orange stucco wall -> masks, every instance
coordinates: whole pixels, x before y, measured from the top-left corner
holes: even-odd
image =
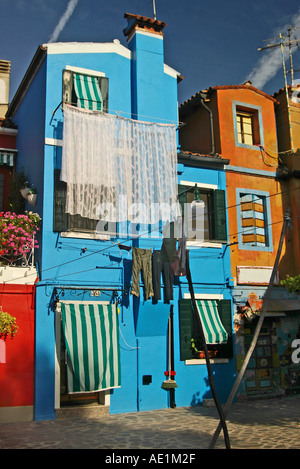
[[[250,86],[243,85],[239,86],[223,86],[210,89],[205,104],[213,111],[215,144],[216,153],[231,163],[226,168],[227,200],[228,212],[229,237],[230,243],[238,241],[238,234],[236,188],[242,188],[268,192],[270,196],[271,223],[273,247],[273,252],[258,250],[251,250],[239,249],[237,244],[230,246],[231,254],[232,276],[236,277],[237,266],[264,266],[273,267],[276,255],[285,211],[287,207],[291,207],[291,217],[299,212],[300,197],[298,191],[289,192],[292,182],[275,180],[275,176],[278,165],[278,145],[275,109],[279,109],[278,101],[272,97]],[[205,154],[209,153],[211,146],[209,120],[208,112],[199,107],[191,112],[185,111],[187,116],[185,120],[186,124],[180,131],[180,141],[182,149]],[[260,109],[262,138],[263,150],[258,145],[254,148],[245,147],[236,144],[233,105],[233,101],[245,104],[245,108],[253,106]],[[284,242],[279,268],[280,278],[285,278],[286,274],[295,275],[299,266],[300,252],[299,234],[289,231]],[[299,226],[297,217],[296,227],[298,231]],[[294,183],[300,185],[299,179]]]
[[[253,168],[266,171],[274,171],[274,168],[267,165],[261,151],[241,147],[235,145],[234,122],[232,103],[235,101],[255,106],[259,106],[261,109],[264,139],[264,147],[272,154],[277,152],[276,122],[274,108],[274,101],[258,93],[246,88],[240,89],[226,89],[217,91],[218,101],[218,124],[221,137],[220,139],[221,143],[220,150],[221,155],[230,159],[230,165],[249,168]]]
[[[233,243],[238,241],[238,232],[237,209],[236,188],[242,188],[260,191],[265,191],[270,194],[271,224],[273,247],[273,251],[263,251],[239,249],[238,244],[230,245],[231,255],[231,259],[232,277],[237,278],[237,266],[266,266],[273,267],[275,260],[281,232],[284,214],[284,210],[286,195],[281,193],[286,189],[280,183],[272,178],[264,178],[255,176],[251,176],[235,172],[227,172],[227,198],[229,229],[229,242]],[[285,239],[282,251],[281,261],[279,265],[279,273],[281,279],[285,278],[286,274],[290,272],[290,267],[293,263],[291,254],[288,250],[291,240],[291,234],[288,234]]]
[[[287,195],[282,193],[287,189],[286,185],[278,181],[273,177],[264,177],[259,171],[275,173],[278,164],[276,156],[277,150],[277,138],[274,100],[254,91],[243,88],[218,91],[219,126],[221,137],[221,155],[230,159],[230,166],[248,168],[258,172],[254,175],[229,170],[226,174],[228,207],[238,204],[236,197],[236,188],[242,188],[260,191],[265,191],[270,194],[271,224],[273,247],[273,252],[267,251],[238,249],[238,245],[231,245],[231,254],[232,276],[237,277],[237,266],[273,266],[275,261],[282,227]],[[240,147],[235,144],[232,101],[241,102],[247,104],[260,107],[261,111],[262,127],[265,153],[264,151]],[[289,248],[292,241],[287,235],[283,246],[281,260],[279,266],[279,272],[280,278],[285,278],[286,274],[291,272],[292,258]],[[230,242],[237,241],[238,224],[237,219],[237,209],[235,207],[228,210]]]

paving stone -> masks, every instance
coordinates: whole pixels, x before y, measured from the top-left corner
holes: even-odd
[[[213,407],[196,406],[198,407],[167,409],[135,413],[111,415],[78,414],[76,418],[64,417],[49,421],[37,422],[0,424],[0,449],[101,449],[105,451],[112,450],[134,449],[175,450],[196,450],[207,449],[219,422],[217,410]],[[300,395],[263,400],[247,401],[233,404],[227,417],[227,426],[232,449],[299,449],[300,423]],[[214,449],[225,449],[223,430],[221,430]]]

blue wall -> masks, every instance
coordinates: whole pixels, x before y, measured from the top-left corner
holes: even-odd
[[[164,73],[163,39],[137,33],[128,44],[132,52],[132,60],[117,54],[108,53],[70,54],[49,54],[33,81],[14,118],[19,127],[18,147],[19,155],[18,169],[24,167],[29,179],[38,189],[38,203],[35,209],[43,218],[39,255],[40,281],[36,290],[36,371],[35,420],[55,419],[54,404],[55,376],[55,329],[53,288],[59,285],[100,287],[111,286],[120,288],[131,283],[131,257],[109,241],[63,238],[53,230],[54,169],[61,166],[61,147],[45,143],[45,138],[60,139],[62,135],[63,114],[60,109],[53,115],[62,98],[62,71],[68,65],[104,72],[109,79],[109,113],[120,112],[125,117],[136,117],[142,120],[177,123],[177,78]],[[121,388],[112,390],[110,412],[115,413],[164,408],[169,406],[169,394],[161,388],[167,368],[167,331],[170,306],[161,301],[154,305],[151,300],[144,302],[142,294],[139,299],[121,293],[120,314]],[[195,293],[222,294],[224,298],[232,298],[227,281],[230,276],[229,250],[224,247],[191,249],[190,261]],[[183,278],[178,286],[174,287],[174,331],[176,380],[178,385],[176,392],[176,404],[183,407],[196,404],[209,395],[206,365],[187,365],[179,360],[179,334],[178,301],[188,290],[187,280]],[[217,185],[221,189],[226,189],[225,173],[221,171],[180,166],[180,179]],[[234,364],[232,359],[229,364],[214,366],[217,389],[223,401],[228,397],[234,373]],[[161,238],[139,240],[139,247],[159,249],[162,242]],[[143,384],[143,375],[151,375],[153,381],[147,385]],[[102,294],[98,301],[108,300],[109,296]],[[83,298],[83,294],[75,299]],[[65,299],[69,294],[67,289]]]

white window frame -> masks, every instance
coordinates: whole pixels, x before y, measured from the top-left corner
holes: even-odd
[[[204,299],[207,300],[220,300],[224,299],[224,298],[223,294],[197,294],[197,293],[194,295],[196,300]],[[189,360],[185,360],[185,365],[189,366],[190,365],[205,365],[207,360],[203,359],[191,359]],[[210,363],[213,364],[224,364],[229,363],[229,359],[227,358],[218,358],[214,359],[210,359]],[[190,293],[184,293],[184,299],[191,299],[191,297]]]
[[[203,247],[208,248],[218,248],[218,249],[222,248],[222,243],[206,241],[201,242],[199,241],[187,241],[187,244],[186,242],[188,248],[198,248]],[[179,184],[184,186],[195,187],[197,184],[197,188],[201,190],[201,189],[212,190],[218,189],[218,186],[214,184],[210,184],[204,183],[194,182],[190,181],[180,180]]]

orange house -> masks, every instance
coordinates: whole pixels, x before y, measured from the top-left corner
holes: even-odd
[[[288,190],[288,202],[293,223],[292,235],[290,241],[293,254],[288,273],[292,275],[300,275],[300,178],[300,134],[299,130],[300,120],[300,84],[292,86],[294,87],[289,86],[287,90],[281,89],[273,95],[279,103],[276,107],[276,113],[278,144],[278,148],[281,162],[280,175]]]
[[[285,210],[289,205],[289,187],[287,182],[278,176],[279,159],[275,110],[278,103],[275,98],[257,89],[248,82],[242,85],[218,86],[197,93],[181,105],[179,117],[182,123],[179,140],[182,150],[217,155],[231,161],[226,167],[227,204],[228,231],[229,235],[228,247],[231,255],[231,270],[233,282],[232,294],[235,307],[235,329],[236,345],[237,369],[239,369],[251,340],[275,260],[282,228]],[[289,378],[290,370],[287,365],[280,362],[280,357],[286,356],[287,350],[300,329],[300,318],[294,311],[300,308],[299,299],[290,297],[284,288],[279,286],[280,279],[284,279],[293,267],[292,232],[288,231],[285,237],[279,266],[264,326],[255,353],[249,364],[239,394],[285,393],[289,389],[300,388],[300,371],[294,381]],[[287,346],[282,349],[281,334],[285,335],[287,330]],[[290,321],[291,313],[295,315],[294,321]]]

